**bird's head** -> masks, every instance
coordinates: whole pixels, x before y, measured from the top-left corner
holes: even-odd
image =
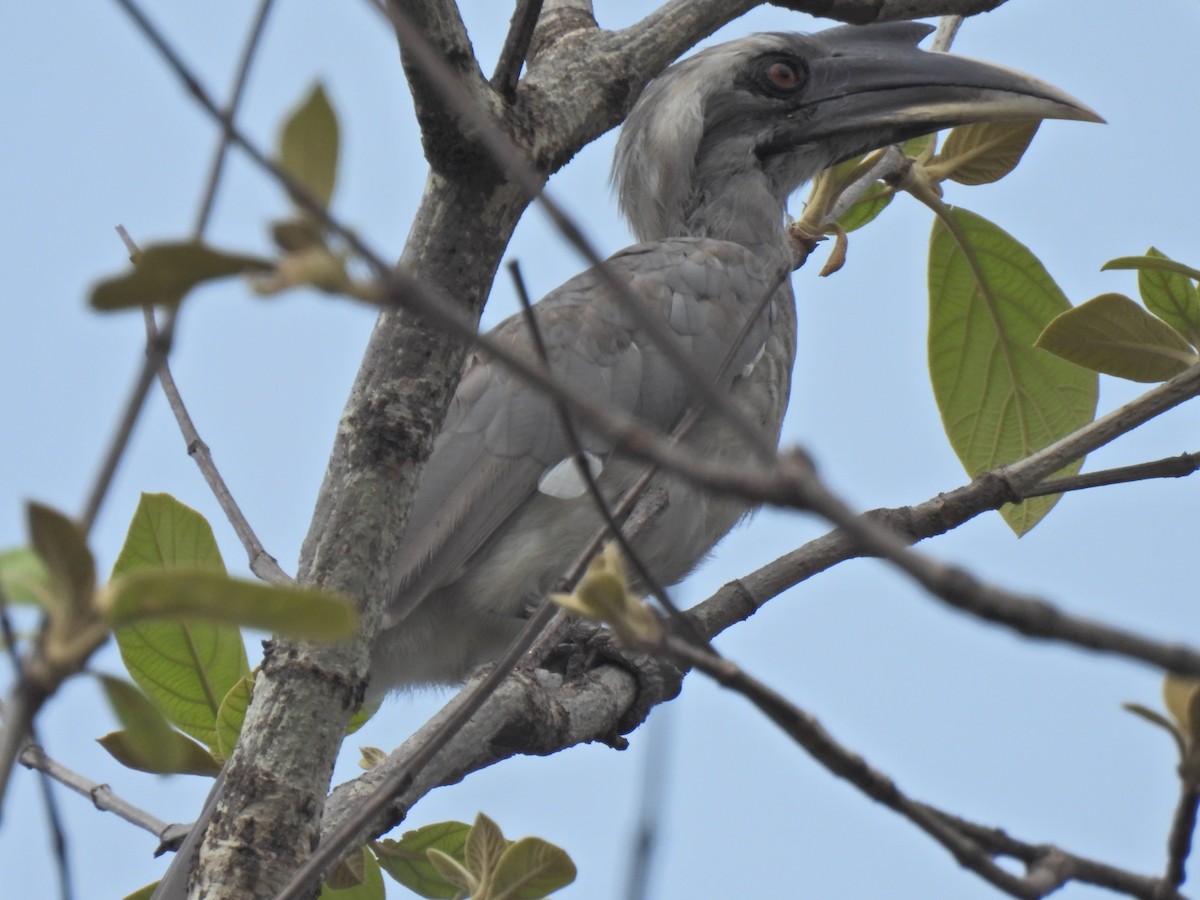
[[[822,169],[852,156],[954,125],[1007,119],[1054,118],[1102,121],[1089,108],[1062,91],[1021,72],[963,57],[923,51],[915,45],[933,29],[922,23],[898,22],[868,26],[843,26],[815,34],[761,33],[709,48],[670,67],[646,88],[622,128],[612,176],[622,208],[640,241],[687,235],[711,236],[751,243],[770,239],[763,227],[778,233],[787,196]]]

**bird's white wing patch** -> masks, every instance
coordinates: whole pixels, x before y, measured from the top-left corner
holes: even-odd
[[[584,494],[587,489],[586,481],[577,467],[574,454],[561,460],[544,471],[538,481],[538,491],[546,495],[560,499],[574,499]],[[593,478],[599,477],[604,464],[598,456],[585,451],[584,455]]]
[[[743,367],[741,374],[742,379],[750,376],[758,362],[762,359],[766,348],[766,342],[764,342],[753,359]]]

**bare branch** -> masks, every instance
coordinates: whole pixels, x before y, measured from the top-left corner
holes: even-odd
[[[112,813],[127,822],[152,834],[161,839],[171,826],[167,823],[123,799],[113,791],[109,785],[94,782],[47,756],[39,745],[29,744],[21,751],[20,762],[26,767],[44,774],[73,791],[89,799],[98,810]]]
[[[250,571],[265,581],[277,584],[294,583],[294,579],[281,569],[274,557],[267,552],[237,503],[215,464],[208,446],[201,437],[188,411],[171,372],[168,361],[164,358],[158,367],[158,378],[185,442],[189,456],[194,460],[210,489],[247,553]],[[158,338],[153,311],[146,309],[145,316],[148,345]]]
[[[1113,468],[1054,479],[1049,479],[1024,492],[1024,499],[1117,484],[1125,484],[1144,480],[1187,477],[1200,469],[1200,453],[1186,453],[1180,455],[1143,463]]]

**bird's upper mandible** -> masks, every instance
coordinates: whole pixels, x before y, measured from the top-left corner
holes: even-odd
[[[585,272],[552,292],[534,308],[553,374],[578,392],[636,418],[665,437],[700,396],[630,304],[663,326],[668,338],[741,409],[760,440],[775,446],[786,407],[795,348],[795,314],[786,278],[756,316],[761,301],[792,262],[783,222],[788,195],[823,168],[856,154],[955,124],[1006,118],[1097,118],[1086,107],[1051,86],[1002,67],[916,48],[931,27],[906,22],[857,28],[839,27],[815,35],[759,34],[711,47],[671,67],[649,84],[627,119],[618,145],[613,174],[621,206],[642,243],[613,255],[605,269],[627,290],[618,292],[598,271]],[[421,481],[399,552],[391,562],[394,590],[373,658],[372,692],[420,682],[452,682],[499,654],[518,632],[528,609],[541,600],[601,524],[552,401],[483,352],[473,353]],[[655,479],[668,504],[636,544],[647,566],[664,585],[682,579],[749,508],[739,500],[715,496],[682,479],[660,473]],[[708,408],[684,440],[691,451],[719,463],[737,464],[751,455],[745,429]],[[642,466],[622,456],[610,435],[583,429],[584,450],[604,494],[613,500],[637,478]],[[526,322],[515,316],[495,328],[490,336],[525,355],[536,352]]]

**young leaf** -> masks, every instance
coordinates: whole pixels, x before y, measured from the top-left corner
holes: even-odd
[[[279,160],[282,168],[326,207],[331,200],[335,185],[339,150],[339,129],[336,115],[322,86],[317,84],[298,108],[293,112],[284,125],[279,141]]]
[[[527,837],[514,842],[503,854],[493,876],[491,900],[538,900],[573,882],[577,874],[575,866],[567,853],[555,845],[536,837]]]
[[[97,739],[98,743],[119,762],[129,768],[154,774],[189,774],[215,777],[221,771],[221,764],[203,747],[181,733],[172,730],[168,732],[167,740],[177,745],[177,757],[180,761],[167,771],[156,767],[156,754],[147,752],[145,747],[124,731],[114,732]]]
[[[1183,736],[1174,722],[1156,711],[1138,703],[1126,702],[1121,705],[1125,710],[1166,731],[1174,739],[1182,759],[1186,754],[1186,747]]]
[[[175,725],[213,749],[219,746],[216,730],[220,701],[250,672],[241,635],[235,626],[202,622],[143,621],[114,631],[123,662],[133,678]],[[112,573],[115,580],[136,571],[158,571],[181,566],[206,568],[221,574],[225,570],[210,526],[200,514],[166,494],[143,494]]]
[[[78,525],[66,516],[46,506],[32,502],[27,505],[28,529],[32,546],[49,574],[52,586],[51,595],[66,611],[86,615],[91,613],[96,582],[94,561],[83,534]]]
[[[1168,675],[1164,680],[1162,689],[1164,702],[1172,718],[1176,723],[1183,738],[1194,746],[1195,737],[1200,728],[1200,723],[1194,716],[1194,706],[1196,698],[1200,693],[1200,680],[1173,675]]]
[[[90,302],[94,310],[109,311],[155,305],[176,307],[194,287],[204,282],[246,273],[271,271],[274,267],[274,262],[258,257],[221,251],[198,242],[152,244],[139,253],[130,272],[101,282],[93,289]]]
[[[1139,292],[1147,308],[1178,332],[1194,346],[1200,347],[1200,300],[1195,283],[1187,276],[1175,271],[1155,268],[1143,268],[1138,271]],[[1147,258],[1167,259],[1167,257],[1152,246],[1146,253]]]
[[[452,821],[432,824],[405,833],[399,841],[389,839],[371,843],[381,865],[392,878],[415,893],[432,900],[444,900],[458,895],[458,888],[443,877],[428,855],[428,850],[437,850],[461,864],[465,861],[465,844],[471,829],[466,823]]]
[[[1098,296],[1058,316],[1049,323],[1035,345],[1088,369],[1139,382],[1161,382],[1189,368],[1198,358],[1196,352],[1177,331],[1160,319],[1151,315],[1129,298],[1120,294],[1110,293]]]
[[[466,855],[466,867],[479,882],[488,882],[502,855],[509,845],[497,824],[483,813],[478,813],[468,836],[465,849]]]
[[[30,604],[44,607],[50,602],[52,587],[50,573],[41,559],[31,547],[13,547],[0,552],[0,590],[6,602],[18,604]]]
[[[111,582],[107,596],[109,616],[114,625],[126,625],[148,619],[177,618],[234,624],[261,629],[302,640],[337,641],[353,635],[358,616],[349,601],[338,595],[314,588],[274,585],[233,578],[209,569],[181,568],[166,570],[144,570],[131,573]]]
[[[1028,147],[1040,124],[1040,120],[1019,120],[971,124],[957,127],[950,131],[940,153],[925,169],[932,180],[950,179],[962,184],[975,185],[994,182],[1004,177],[1015,168]]]
[[[430,849],[427,854],[430,862],[444,880],[458,889],[454,896],[459,897],[474,893],[479,884],[471,873],[463,864],[437,849]]]
[[[858,201],[848,208],[838,221],[845,232],[850,232],[863,227],[879,215],[890,203],[895,194],[895,189],[881,181],[870,186]]]
[[[1161,255],[1157,256],[1149,255],[1137,257],[1121,257],[1110,260],[1101,266],[1101,271],[1116,270],[1159,270],[1181,274],[1193,280],[1200,281],[1200,270],[1175,261]]]
[[[356,865],[355,878],[336,882],[332,878],[324,884],[318,900],[385,900],[386,893],[379,863],[368,849],[362,848],[361,857],[355,858]]]
[[[177,772],[190,756],[185,746],[172,739],[173,731],[164,716],[148,697],[132,684],[110,676],[100,675],[98,679],[117,718],[124,727],[122,734],[128,745],[136,747],[144,766],[159,772]]]
[[[1067,300],[1036,257],[999,227],[964,209],[950,209],[950,225],[937,218],[932,231],[929,267],[929,362],[934,394],[951,444],[970,476],[1022,458],[1093,420],[1098,391],[1097,376],[1034,346],[1035,340],[1052,318],[1070,308]],[[1058,497],[1033,499],[1000,511],[1018,536],[1032,528],[1054,504]],[[1079,471],[1082,459],[1063,469],[1064,473]]]
[[[239,737],[244,720],[252,695],[254,682],[252,678],[246,677],[239,680],[226,694],[222,700],[216,718],[216,742],[218,751],[223,758],[229,758]]]

